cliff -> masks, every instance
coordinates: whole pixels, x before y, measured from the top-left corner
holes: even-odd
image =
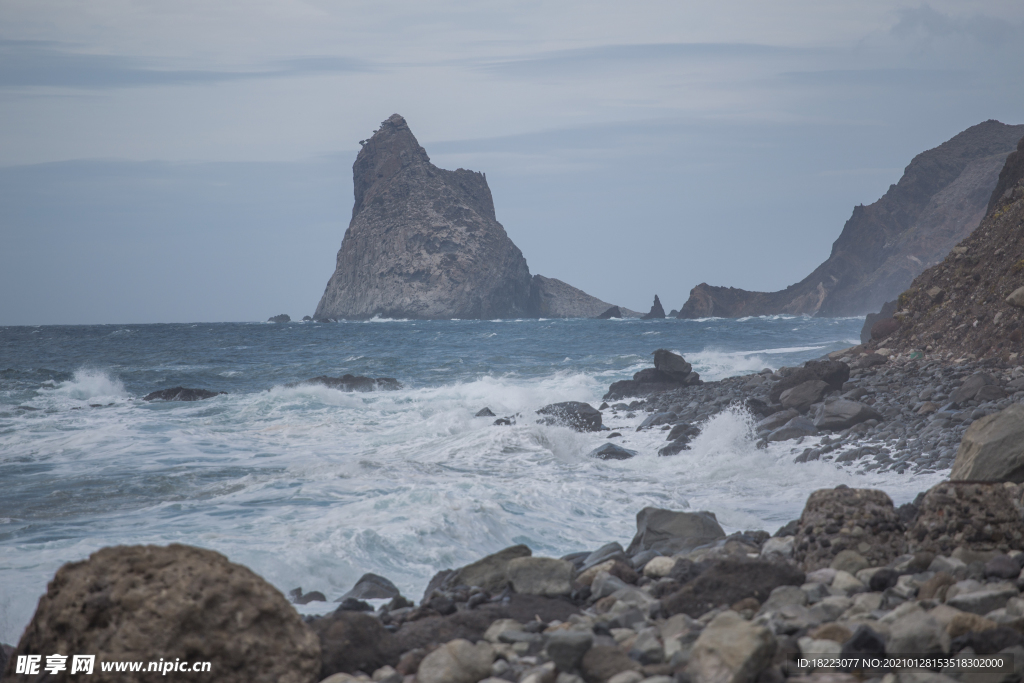
[[[898,299],[895,317],[899,324],[890,336],[871,343],[872,348],[883,346],[902,352],[917,350],[951,357],[1000,358],[1005,361],[1019,362],[1024,322],[1024,203],[1024,139],[1008,160],[991,198],[992,211],[974,232],[953,249],[939,264],[921,273]]]
[[[517,317],[595,317],[611,305],[557,280],[536,276],[532,278],[524,256],[497,221],[490,190],[483,174],[463,169],[449,171],[434,166],[402,117],[394,114],[363,144],[353,167],[355,201],[350,225],[344,236],[333,273],[314,315],[315,320],[364,319],[375,317],[430,319],[487,319]]]
[[[985,214],[1005,160],[1024,134],[1024,125],[1010,126],[991,120],[967,129],[938,147],[919,154],[907,166],[902,177],[874,204],[856,207],[833,246],[829,258],[803,280],[778,292],[757,292],[701,284],[694,288],[677,317],[689,318],[784,314],[807,314],[823,316],[853,316],[875,311],[908,287],[916,275],[943,259],[952,247],[972,232]]]

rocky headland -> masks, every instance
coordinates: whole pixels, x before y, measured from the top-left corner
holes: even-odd
[[[902,177],[874,204],[856,207],[835,243],[827,260],[801,281],[779,292],[755,292],[703,283],[694,288],[678,314],[679,318],[730,317],[782,314],[807,314],[825,316],[853,316],[879,310],[883,303],[895,299],[922,271],[944,259],[952,247],[973,232],[985,215],[1005,161],[1024,134],[1024,125],[1010,126],[991,120],[967,129],[941,145],[916,156],[906,168]]]
[[[317,320],[387,318],[410,319],[493,319],[515,317],[596,317],[612,306],[559,280],[531,274],[525,258],[496,219],[492,196],[484,174],[462,169],[451,171],[435,167],[403,118],[396,114],[387,119],[362,146],[353,167],[355,201],[350,224],[337,256],[336,266],[313,317]],[[640,315],[622,308],[625,315]]]

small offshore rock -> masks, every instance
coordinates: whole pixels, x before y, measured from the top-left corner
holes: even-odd
[[[184,402],[203,400],[220,395],[225,395],[227,392],[215,392],[203,389],[181,387],[177,386],[169,389],[160,390],[152,392],[144,397],[143,400],[150,401],[156,400],[167,401],[186,401]]]
[[[546,424],[557,424],[567,426],[577,431],[583,432],[594,431],[600,431],[602,426],[602,416],[600,412],[587,403],[572,401],[546,405],[535,412],[546,417],[540,421]]]
[[[604,460],[622,460],[629,459],[637,455],[637,451],[625,448],[613,443],[608,443],[594,449],[587,454],[587,457],[592,457]]]
[[[479,411],[475,415],[475,417],[495,417],[495,413],[492,412],[489,407],[485,407]]]
[[[345,392],[366,392],[378,390],[397,390],[402,388],[402,384],[394,378],[373,378],[346,374],[340,377],[318,376],[299,382],[286,384],[290,387],[304,385],[317,384]]]
[[[286,314],[281,314],[270,317],[267,322],[278,323],[287,323],[291,321],[290,316]]]

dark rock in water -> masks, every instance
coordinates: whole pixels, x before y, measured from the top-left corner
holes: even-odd
[[[299,382],[286,384],[290,387],[312,384],[320,384],[330,388],[348,392],[365,392],[377,390],[399,390],[403,385],[394,378],[373,378],[346,374],[341,377],[318,376]]]
[[[644,507],[637,515],[637,532],[625,553],[631,556],[643,550],[653,550],[668,555],[692,549],[724,537],[725,535],[713,512],[702,511],[696,512],[684,512],[648,507]]]
[[[801,586],[805,579],[805,573],[787,564],[758,561],[719,560],[713,563],[696,578],[662,601],[663,608],[668,615],[683,613],[696,618],[721,605],[731,605],[746,598],[754,598],[763,604],[775,588],[786,585]]]
[[[312,317],[307,315],[302,318],[302,321],[312,321],[313,319]]]
[[[612,306],[596,317],[600,319],[623,318],[622,312],[618,306]]]
[[[666,318],[665,312],[659,299],[658,295],[655,295],[652,307],[648,313],[642,317],[645,319],[662,319]]]
[[[327,601],[326,595],[318,591],[313,591],[304,594],[301,587],[290,590],[289,593],[289,597],[294,604],[299,604],[304,605],[314,601],[325,602]]]
[[[812,422],[808,418],[801,416],[793,418],[782,426],[774,430],[767,436],[767,440],[771,442],[784,441],[797,438],[804,436],[812,436],[817,434],[817,430]]]
[[[602,426],[602,416],[600,412],[587,403],[571,401],[548,405],[535,412],[546,417],[540,421],[546,424],[558,424],[570,427],[577,431],[600,431]]]
[[[654,359],[654,365],[656,369],[674,381],[681,382],[685,382],[692,370],[692,365],[686,361],[681,355],[672,352],[665,349],[658,349],[653,353]]]
[[[879,313],[867,313],[860,335],[861,344],[865,344],[872,340],[871,332],[875,324],[883,319],[891,319],[897,308],[897,299],[883,304]]]
[[[589,457],[593,457],[605,460],[622,460],[631,458],[637,455],[637,452],[617,445],[612,443],[607,443],[593,450],[586,455]]]
[[[689,450],[690,437],[684,437],[671,442],[657,451],[659,456],[668,456],[675,455],[685,450]]]
[[[801,413],[805,413],[811,405],[820,402],[826,394],[833,389],[827,383],[818,379],[813,379],[801,383],[782,392],[779,399],[783,407],[796,410]]]
[[[700,432],[701,429],[690,423],[685,422],[681,422],[674,425],[667,436],[667,441],[675,441],[684,438],[689,438],[696,437]]]
[[[341,602],[347,598],[364,599],[378,599],[393,598],[400,595],[400,591],[391,581],[384,577],[371,573],[365,573],[356,583],[352,589],[339,598],[336,602]]]
[[[815,380],[825,381],[834,391],[841,391],[843,384],[850,378],[850,368],[847,364],[840,361],[829,360],[825,361],[813,360],[805,363],[803,367],[792,372],[776,383],[770,390],[768,396],[773,403],[778,402],[782,393],[786,390],[808,381]]]
[[[494,421],[493,426],[510,426],[514,424],[514,419],[507,417],[502,417]]]
[[[645,369],[635,373],[632,380],[622,380],[613,383],[603,398],[607,400],[613,400],[629,396],[643,396],[681,388],[687,386],[694,386],[702,383],[698,373],[690,371],[691,366],[683,357],[664,349],[660,349],[654,352],[656,367]]]
[[[202,389],[179,387],[155,391],[145,396],[143,400],[150,401],[156,400],[169,401],[193,401],[202,400],[214,397],[218,395],[225,395],[227,392],[215,392]]]
[[[291,317],[286,314],[281,314],[272,317],[268,319],[268,322],[279,323],[286,323],[291,321]]]
[[[339,610],[328,616],[312,620],[309,624],[320,640],[321,652],[321,667],[319,673],[320,680],[338,672],[372,671],[394,662],[401,653],[395,646],[391,634],[385,629],[380,620],[366,613],[355,611]]]
[[[487,407],[485,407],[479,411],[475,415],[475,417],[493,417],[496,415]]]
[[[376,315],[393,318],[440,319],[486,319],[528,316],[532,279],[525,259],[496,218],[491,193],[483,174],[463,169],[448,171],[434,166],[402,117],[396,114],[387,119],[362,147],[353,166],[355,202],[351,222],[338,252],[336,268],[313,317],[368,319]]]
[[[57,653],[96,655],[95,680],[117,680],[100,672],[99,662],[155,659],[155,653],[211,662],[212,680],[240,683],[256,681],[285,681],[296,683],[318,680],[320,665],[318,639],[279,591],[243,565],[231,563],[222,554],[199,548],[175,544],[167,546],[123,546],[103,548],[84,561],[66,564],[55,574],[12,656]],[[71,680],[65,671],[51,680]]]
[[[870,340],[875,341],[879,341],[884,339],[892,334],[899,329],[899,320],[891,317],[880,319],[872,325],[870,332]]]

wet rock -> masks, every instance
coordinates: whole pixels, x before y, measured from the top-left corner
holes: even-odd
[[[295,383],[285,385],[291,387],[302,385],[318,384],[344,392],[365,392],[381,390],[397,390],[403,387],[396,379],[384,377],[375,379],[368,377],[346,374],[340,377],[319,376]]]
[[[693,647],[687,672],[694,683],[752,683],[771,662],[776,650],[776,639],[768,628],[750,623],[733,611],[726,611],[714,618],[701,633]]]
[[[206,549],[174,544],[167,546],[123,546],[103,548],[83,561],[66,564],[56,572],[10,659],[27,654],[94,654],[98,661],[153,660],[155,652],[166,658],[210,662],[217,679],[235,683],[278,680],[293,683],[309,683],[320,675],[320,647],[316,637],[280,592],[244,566],[229,562],[223,555]],[[101,681],[121,680],[125,677],[102,674],[98,664],[91,679]]]
[[[801,517],[795,540],[794,559],[809,571],[830,566],[834,558],[845,549],[854,550],[866,559],[871,566],[883,566],[905,552],[904,528],[888,495],[881,491],[840,487],[815,491],[808,499]]]
[[[637,451],[625,448],[613,443],[607,443],[587,453],[587,457],[598,458],[604,460],[622,460],[629,459],[638,455]]]
[[[972,375],[965,380],[962,385],[950,394],[949,398],[949,402],[958,405],[974,398],[983,387],[997,384],[996,380],[986,373],[979,372]]]
[[[627,555],[632,556],[644,550],[654,550],[664,555],[668,555],[692,549],[725,537],[724,531],[719,524],[713,512],[681,512],[649,507],[644,507],[637,515],[637,532],[626,551]]]
[[[390,599],[400,595],[400,591],[391,581],[384,577],[371,573],[365,573],[356,583],[352,589],[339,598],[337,602],[350,598],[363,600],[368,599]]]
[[[307,593],[303,593],[302,588],[298,587],[289,591],[289,599],[295,604],[299,604],[304,605],[314,601],[325,602],[327,601],[326,595],[318,591],[311,591]]]
[[[692,366],[680,355],[665,349],[659,349],[653,352],[655,368],[674,381],[684,382],[692,371]]]
[[[207,399],[220,395],[225,395],[227,392],[215,392],[203,389],[193,388],[187,388],[179,386],[173,388],[155,391],[145,396],[142,400],[151,401],[155,400],[168,401],[195,401]]]
[[[571,594],[572,588],[572,581],[575,570],[571,562],[552,558],[536,557],[523,557],[510,560],[505,571],[514,591],[522,594],[552,597]]]
[[[650,319],[663,319],[666,317],[664,309],[659,299],[658,295],[655,295],[653,304],[649,312],[641,318],[645,320]]]
[[[489,407],[485,407],[479,411],[475,415],[475,417],[495,417],[495,413],[492,412]]]
[[[527,545],[516,545],[502,550],[463,567],[445,578],[442,586],[464,585],[469,586],[477,586],[491,593],[500,593],[508,584],[507,566],[513,559],[532,556],[532,552]]]
[[[393,647],[390,633],[384,628],[379,619],[362,612],[339,610],[330,615],[312,620],[309,624],[318,637],[322,651],[322,662],[319,676],[324,677],[341,672],[373,671],[389,663],[401,653]]]
[[[802,383],[784,391],[780,396],[780,401],[784,407],[794,409],[801,413],[805,413],[812,404],[820,402],[823,398],[832,388],[822,380],[815,379]]]
[[[784,377],[770,389],[768,396],[773,403],[779,401],[783,392],[800,384],[814,380],[821,380],[828,384],[833,391],[841,391],[844,383],[850,378],[850,369],[848,365],[840,361],[827,360],[829,361],[808,361],[804,366]]]
[[[757,422],[755,426],[756,433],[770,432],[781,427],[794,418],[798,417],[799,413],[793,409],[785,409],[772,414]]]
[[[546,417],[540,421],[546,424],[557,424],[567,426],[577,431],[583,432],[594,431],[600,431],[602,426],[602,416],[600,412],[587,403],[572,401],[546,405],[536,412]]]
[[[807,417],[799,416],[790,420],[784,425],[774,430],[766,437],[768,442],[773,442],[784,441],[797,438],[816,435],[818,431],[812,422]]]
[[[861,402],[842,399],[827,402],[814,421],[814,426],[819,429],[838,430],[843,430],[870,419],[883,420],[883,416],[873,408]]]
[[[973,480],[1023,483],[1024,479],[1024,405],[1015,402],[1004,410],[974,421],[963,436],[950,476],[951,480]]]
[[[494,658],[494,651],[491,645],[485,642],[473,644],[463,639],[457,639],[443,645],[426,656],[420,664],[416,676],[417,683],[475,683],[489,676]]]
[[[373,608],[366,602],[355,598],[348,597],[340,600],[339,611],[372,612]]]
[[[290,316],[286,314],[281,314],[270,317],[267,322],[278,323],[287,323],[291,321]]]
[[[924,550],[948,556],[958,547],[979,551],[996,551],[1003,552],[1024,547],[1024,524],[1021,520],[1020,503],[1021,489],[1011,484],[955,481],[939,483],[926,492],[920,504],[920,512],[916,521],[907,531],[908,546],[912,552]]]

